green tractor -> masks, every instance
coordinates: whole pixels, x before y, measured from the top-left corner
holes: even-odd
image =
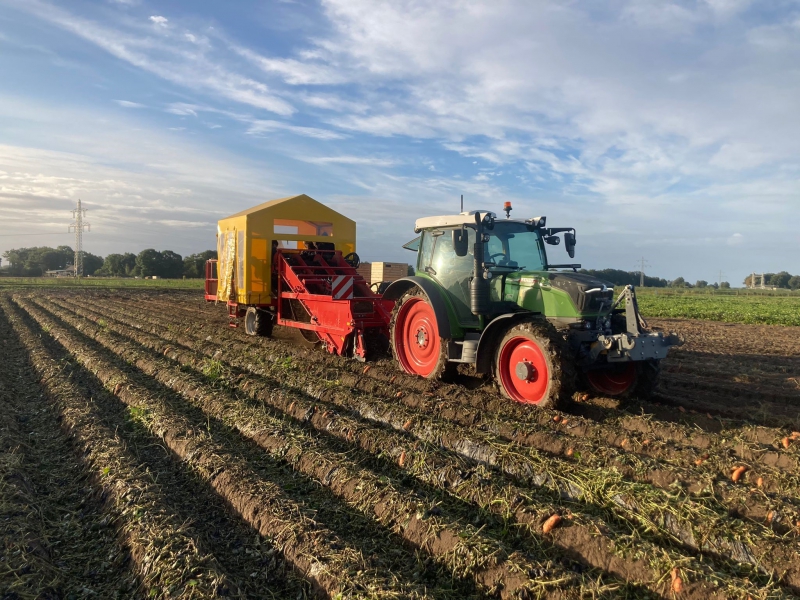
[[[577,271],[579,264],[551,264],[545,248],[563,243],[569,256],[574,257],[576,237],[574,228],[547,228],[545,216],[522,220],[510,219],[511,204],[505,203],[506,219],[498,219],[494,213],[485,210],[417,219],[414,232],[421,234],[403,247],[418,253],[415,275],[395,281],[386,289],[382,298],[395,301],[390,326],[391,345],[394,357],[405,372],[432,379],[441,377],[459,365],[469,365],[478,375],[493,375],[503,394],[512,400],[541,407],[552,406],[578,389],[623,398],[649,396],[656,386],[661,362],[672,346],[683,343],[676,335],[649,332],[637,306],[635,291],[630,285],[615,299],[612,284]]]

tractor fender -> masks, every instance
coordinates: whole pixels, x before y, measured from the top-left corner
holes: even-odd
[[[415,276],[409,276],[392,282],[381,297],[386,300],[397,300],[414,287],[420,288],[425,294],[430,304],[434,311],[436,318],[439,336],[442,339],[452,339],[450,327],[450,322],[446,305],[436,284],[428,279]]]
[[[488,374],[492,372],[496,346],[506,331],[517,323],[522,321],[529,320],[534,313],[526,312],[516,312],[503,314],[497,317],[490,322],[482,332],[477,348],[475,369],[480,374]]]

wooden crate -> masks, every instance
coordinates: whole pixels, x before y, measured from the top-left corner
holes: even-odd
[[[363,277],[368,285],[372,283],[372,263],[367,262],[361,263],[357,270],[358,274]]]
[[[404,263],[373,262],[371,268],[371,282],[379,282],[383,281],[387,282],[391,282],[404,277],[408,276],[408,265]]]

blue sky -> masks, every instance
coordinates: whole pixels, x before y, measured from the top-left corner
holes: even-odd
[[[71,242],[70,235],[30,235],[65,230],[76,198],[84,200],[93,231],[85,236],[85,249],[100,254],[156,247],[186,254],[214,247],[215,220],[265,200],[304,192],[357,220],[360,253],[365,260],[410,260],[400,245],[412,238],[415,217],[455,212],[462,193],[467,207],[500,210],[505,199],[514,202],[514,217],[547,215],[549,224],[578,228],[578,258],[586,267],[634,270],[637,258],[646,257],[653,275],[715,281],[719,273],[736,285],[752,270],[800,272],[800,10],[798,2],[753,3],[746,0],[556,2],[355,0],[238,2],[117,0],[0,0],[0,218],[4,224],[0,249]]]

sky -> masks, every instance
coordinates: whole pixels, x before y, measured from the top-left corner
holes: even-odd
[[[648,275],[740,283],[749,272],[800,271],[800,4],[796,1],[670,0],[428,0],[215,1],[209,0],[0,0],[0,224],[0,252],[23,246],[73,244],[67,229],[78,197],[88,210],[84,249],[100,255],[155,247],[186,255],[215,247],[216,220],[270,199],[305,193],[356,220],[361,259],[412,262],[415,256],[400,246],[411,239],[417,217],[458,212],[461,193],[467,209],[502,210],[503,201],[511,201],[515,218],[547,215],[549,225],[577,228],[576,260],[588,268],[635,270],[643,257]],[[568,262],[563,246],[549,248],[553,262]]]

